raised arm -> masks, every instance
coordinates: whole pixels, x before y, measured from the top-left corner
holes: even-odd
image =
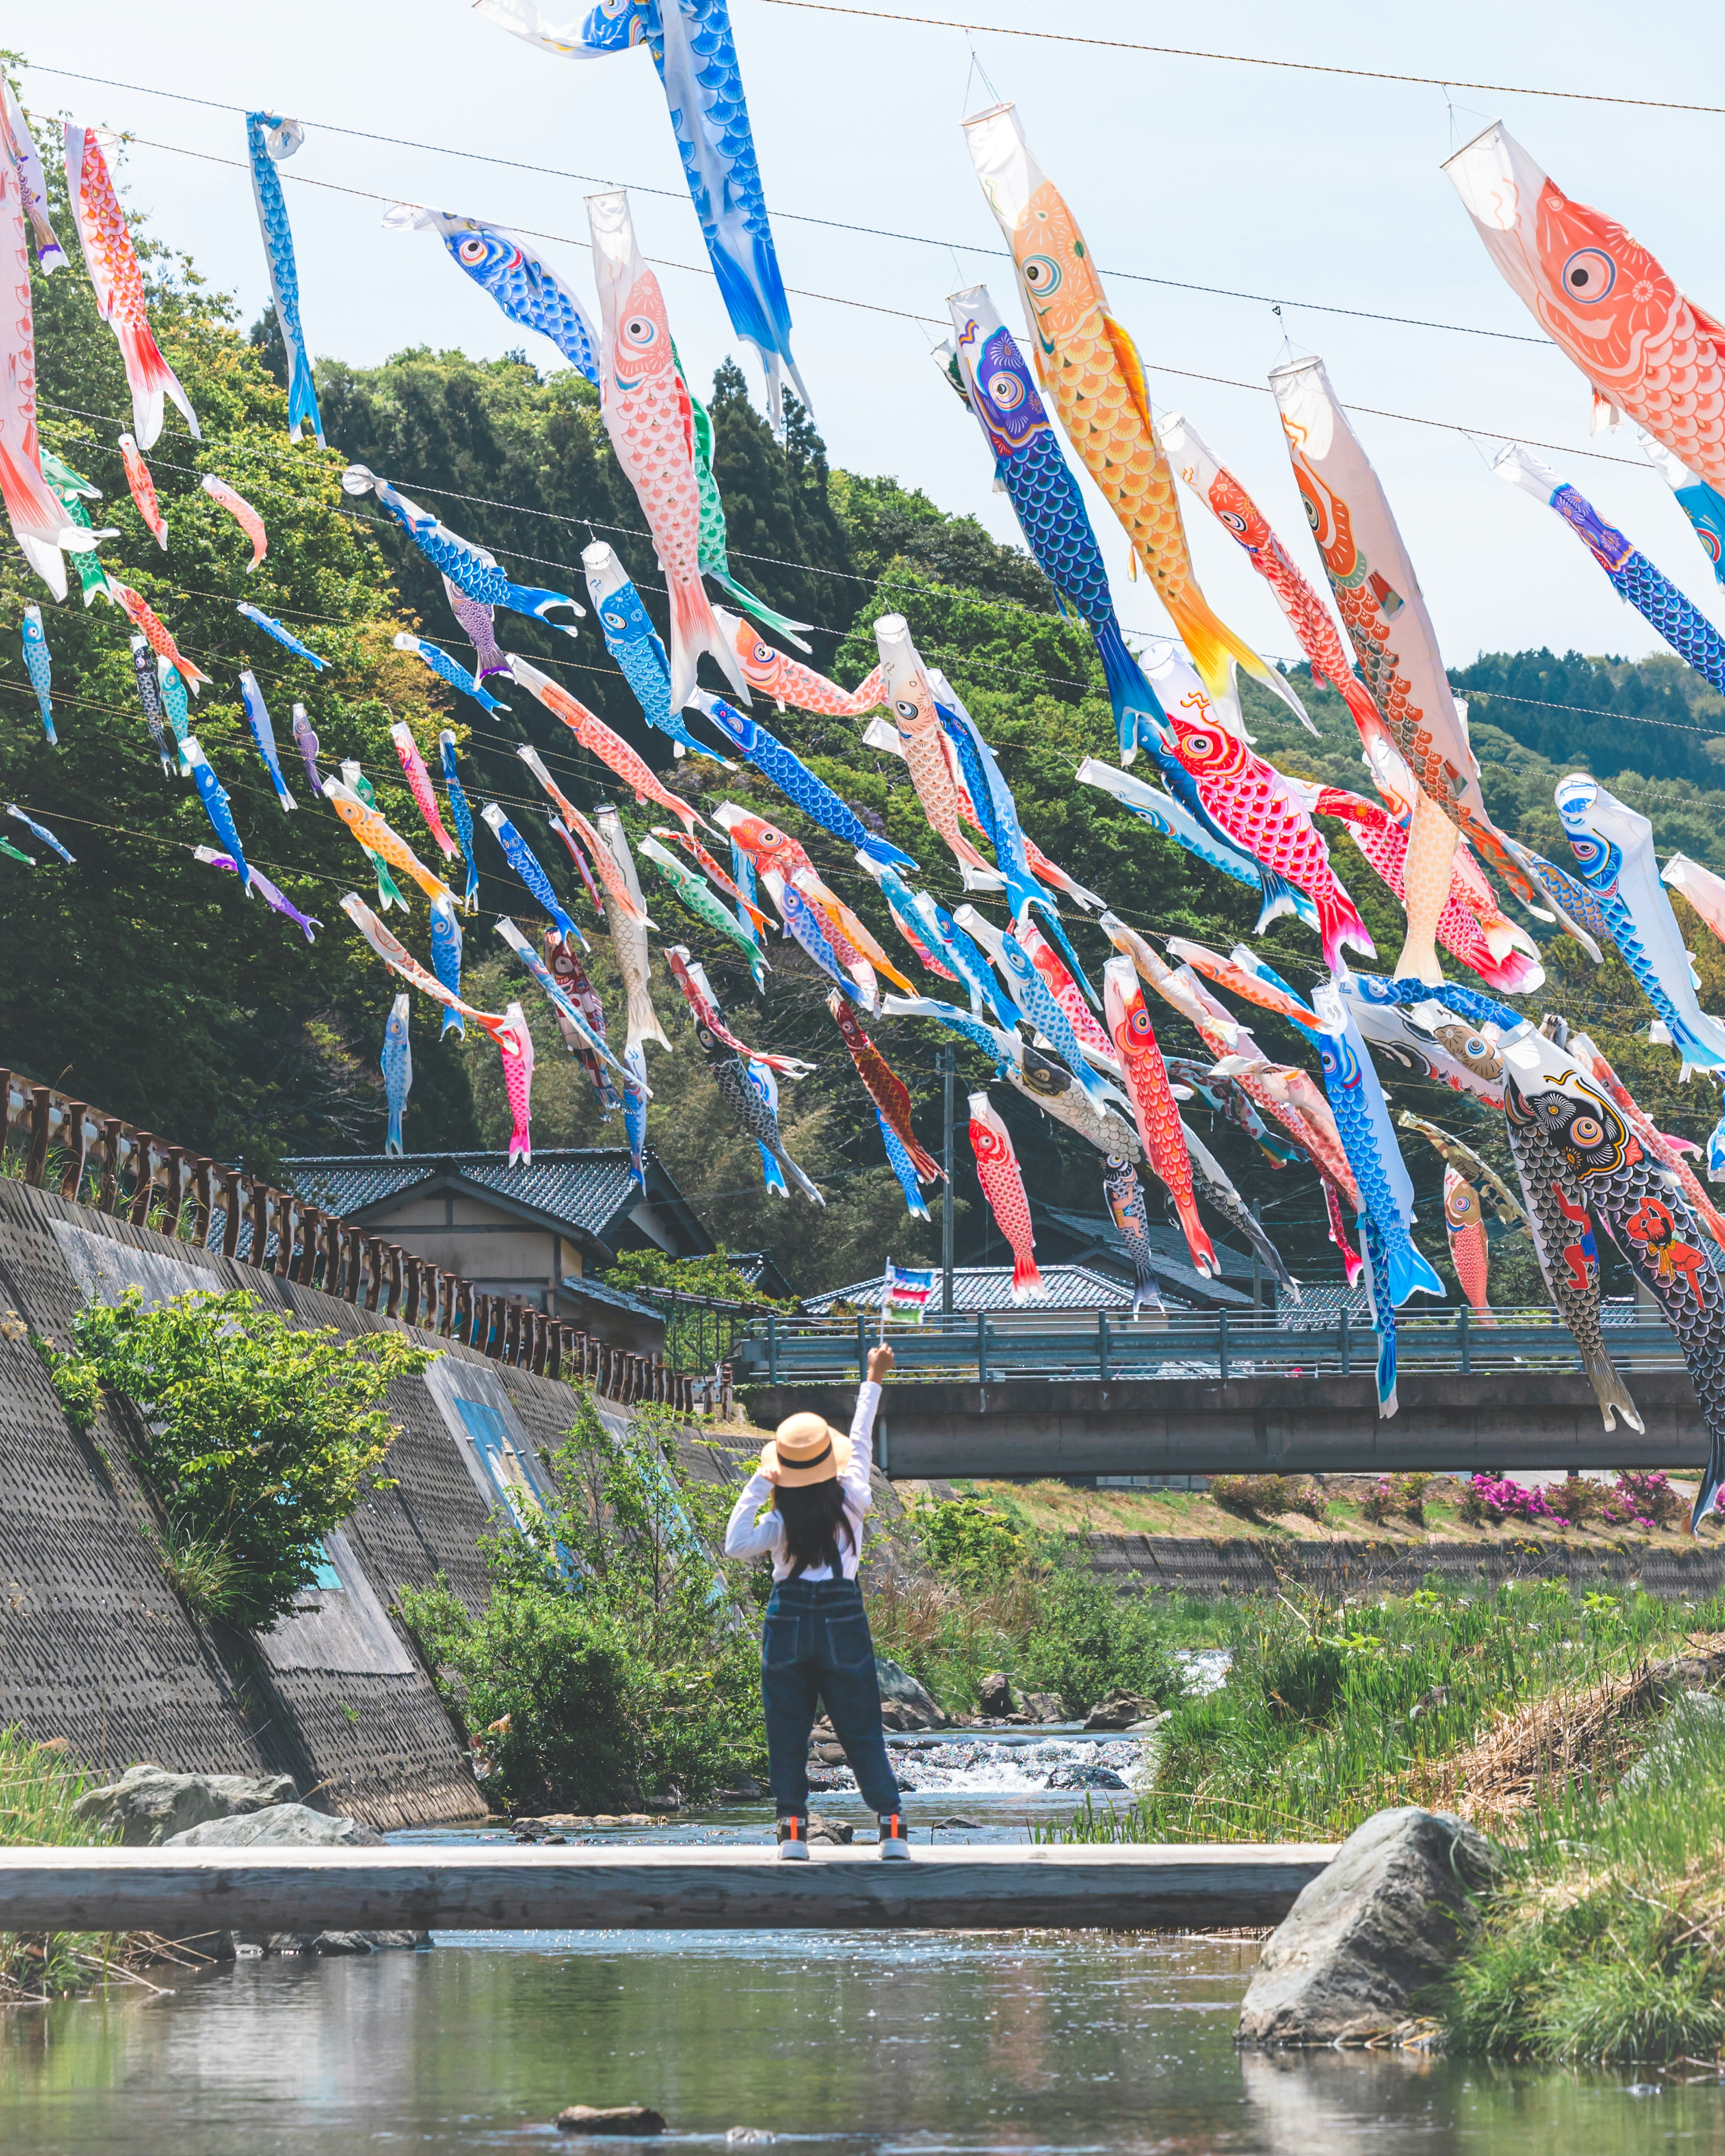
[[[851,1459],[839,1478],[848,1506],[860,1517],[871,1507],[872,1434],[886,1380],[891,1372],[895,1359],[891,1347],[882,1344],[870,1350],[867,1363],[868,1377],[860,1387],[850,1435],[852,1442]]]

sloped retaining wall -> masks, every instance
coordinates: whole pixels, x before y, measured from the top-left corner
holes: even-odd
[[[358,1306],[0,1177],[0,1313],[13,1309],[33,1331],[63,1338],[74,1312],[94,1293],[111,1299],[135,1283],[152,1300],[193,1287],[249,1289],[263,1303],[346,1335],[399,1329],[442,1355],[425,1377],[396,1382],[388,1404],[400,1430],[388,1463],[398,1486],[370,1497],[326,1547],[339,1586],[317,1590],[306,1609],[255,1640],[193,1621],[164,1579],[145,1531],[152,1512],[126,1459],[122,1406],[105,1405],[88,1439],[72,1430],[28,1337],[0,1337],[0,1718],[39,1739],[63,1736],[92,1768],[115,1769],[146,1758],[177,1770],[289,1774],[333,1808],[389,1826],[480,1818],[485,1809],[462,1748],[413,1645],[391,1613],[399,1585],[426,1586],[440,1573],[471,1605],[485,1593],[477,1539],[500,1501],[547,1486],[542,1454],[562,1442],[573,1418],[569,1388]],[[720,1481],[736,1471],[716,1447],[704,1471]]]
[[[1287,1580],[1335,1596],[1413,1592],[1429,1580],[1452,1586],[1495,1587],[1512,1579],[1564,1578],[1579,1584],[1621,1589],[1635,1583],[1661,1599],[1703,1600],[1725,1586],[1725,1545],[1707,1542],[1686,1549],[1626,1543],[1614,1548],[1588,1547],[1535,1537],[1487,1544],[1433,1542],[1414,1546],[1353,1538],[1327,1542],[1093,1533],[1087,1537],[1091,1568],[1127,1590],[1170,1589],[1200,1595],[1272,1593]]]

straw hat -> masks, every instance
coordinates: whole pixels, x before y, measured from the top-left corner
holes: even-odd
[[[787,1418],[778,1427],[774,1439],[762,1448],[761,1466],[763,1472],[771,1473],[777,1468],[780,1486],[801,1487],[834,1479],[849,1466],[852,1451],[851,1440],[833,1429],[822,1417],[811,1413],[800,1413]]]

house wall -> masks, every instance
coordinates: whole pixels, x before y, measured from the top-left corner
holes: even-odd
[[[542,1296],[542,1291],[570,1275],[579,1276],[584,1270],[582,1252],[576,1240],[531,1225],[503,1209],[460,1193],[408,1193],[397,1204],[369,1209],[365,1215],[368,1229],[448,1270],[465,1276],[488,1291]]]
[[[554,1449],[574,1419],[569,1388],[519,1369],[506,1370],[456,1342],[414,1333],[440,1356],[426,1375],[393,1384],[388,1404],[399,1431],[388,1460],[397,1486],[369,1497],[328,1545],[341,1589],[316,1591],[299,1614],[256,1639],[194,1621],[163,1578],[151,1538],[152,1503],[129,1465],[126,1403],[105,1403],[88,1438],[71,1429],[28,1336],[0,1330],[0,1727],[16,1722],[33,1739],[64,1736],[90,1768],[110,1774],[145,1758],[179,1771],[285,1772],[332,1808],[390,1825],[480,1818],[485,1809],[461,1746],[412,1643],[392,1613],[399,1586],[426,1586],[440,1575],[474,1608],[486,1592],[477,1540],[504,1493],[500,1478],[543,1477],[540,1449]],[[36,1334],[64,1340],[73,1314],[94,1294],[111,1300],[134,1284],[152,1301],[193,1287],[249,1289],[263,1305],[349,1336],[400,1327],[380,1315],[0,1177],[0,1317],[13,1310]]]

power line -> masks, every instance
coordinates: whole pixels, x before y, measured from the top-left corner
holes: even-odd
[[[1258,305],[1281,305],[1346,317],[1538,346],[1548,341],[1540,336],[1318,302],[1220,287],[1110,266],[1106,273],[1111,280],[1234,299]],[[612,178],[498,157],[493,153],[467,150],[316,121],[309,124],[319,131],[439,156],[445,156],[556,179],[608,187],[617,184]],[[840,231],[949,252],[956,250],[1010,261],[1009,250],[777,208],[769,213],[774,223],[805,224],[822,230]],[[31,63],[35,71],[58,77],[99,84],[214,110],[243,115],[245,107]],[[629,182],[629,192],[680,202],[686,198],[680,191]],[[176,148],[139,136],[127,137],[162,150]],[[557,239],[557,235],[536,234],[530,236]],[[916,316],[918,321],[934,321],[937,318]],[[565,239],[559,244],[585,244]]]
[[[840,5],[837,0],[763,0],[763,3],[854,18],[865,21],[934,28],[1106,49],[1231,64],[1407,85],[1472,90],[1725,117],[1724,106],[1445,77],[1435,77],[1198,49],[1185,49],[1137,41],[1011,26],[995,20],[980,22],[931,18]]]

